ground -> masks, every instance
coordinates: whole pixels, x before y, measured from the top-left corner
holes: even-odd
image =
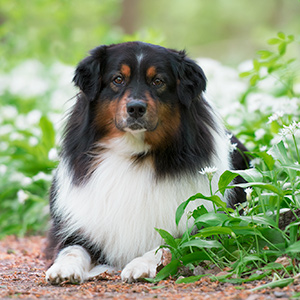
[[[52,286],[45,281],[45,271],[50,263],[43,257],[43,249],[45,246],[45,237],[29,237],[17,239],[11,235],[0,242],[0,299],[109,299],[189,299],[187,300],[196,299],[223,300],[230,299],[239,300],[284,299],[299,299],[292,296],[300,292],[300,286],[299,282],[293,285],[280,289],[267,289],[251,292],[252,288],[265,283],[264,281],[259,281],[237,286],[227,283],[212,282],[207,278],[203,278],[198,282],[191,284],[175,284],[174,280],[170,279],[154,284],[140,282],[130,284],[121,282],[119,274],[113,276],[105,274],[81,285],[71,285],[66,283],[59,286]]]

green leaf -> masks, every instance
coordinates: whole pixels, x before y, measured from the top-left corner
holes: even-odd
[[[282,141],[278,143],[279,144],[273,146],[269,151],[269,152],[273,157],[276,161],[277,160],[282,164],[286,165],[290,165],[294,163],[294,162],[289,159],[287,154],[287,150],[284,145],[283,141]]]
[[[281,43],[281,40],[277,38],[272,38],[268,40],[268,44],[271,45],[273,45]]]
[[[53,125],[50,121],[46,116],[42,116],[40,120],[40,121],[39,125],[42,131],[42,144],[46,146],[47,150],[49,150],[55,146],[55,131]]]
[[[187,200],[181,203],[178,207],[176,211],[175,218],[176,225],[178,226],[179,223],[184,213],[186,208],[190,201],[193,201],[197,199],[192,196],[193,197],[191,197]]]
[[[278,49],[280,55],[281,55],[285,54],[287,45],[284,41],[283,43],[279,44]]]
[[[290,284],[294,282],[294,279],[292,278],[285,278],[287,279],[283,279],[271,282],[257,287],[250,290],[250,291],[254,291],[267,288],[274,288],[278,287],[282,288],[289,285]]]
[[[219,190],[222,194],[224,196],[226,188],[232,181],[232,180],[238,176],[239,175],[228,170],[221,175],[219,180],[218,185]]]
[[[185,278],[181,278],[177,279],[175,283],[178,284],[185,283],[185,284],[189,283],[193,283],[201,279],[203,277],[211,275],[209,274],[203,274],[195,276],[190,276]]]
[[[173,260],[171,262],[158,272],[155,278],[145,278],[145,280],[149,282],[154,283],[158,282],[176,274],[178,269],[178,268],[181,264],[179,260]]]
[[[242,258],[242,263],[246,265],[247,265],[248,262],[252,263],[254,261],[259,261],[263,263],[265,263],[265,261],[257,255],[248,255]]]
[[[203,206],[205,205],[201,205],[195,209],[194,210],[192,214],[193,218],[196,219],[199,217],[208,213],[207,209]]]
[[[250,182],[252,183],[247,183],[237,184],[233,186],[236,187],[244,188],[244,189],[248,187],[257,187],[262,189],[265,190],[271,191],[282,197],[284,196],[284,192],[280,189],[276,187],[271,184],[264,183],[260,182]]]
[[[257,229],[255,227],[241,226],[234,226],[230,228],[234,231],[234,233],[237,235],[244,236],[249,235],[258,236],[262,236],[261,232]]]
[[[261,59],[266,59],[273,55],[273,52],[266,50],[261,50],[257,52],[258,54],[259,56],[260,54]]]
[[[255,85],[260,78],[258,74],[254,74],[250,79],[250,85],[253,86]]]
[[[197,252],[190,253],[180,258],[180,261],[185,265],[192,263],[198,262],[206,260],[210,260],[209,256],[204,252],[202,251],[195,251]]]
[[[216,226],[212,226],[214,227],[209,227],[201,229],[198,234],[195,235],[195,237],[207,237],[215,235],[223,234],[233,236],[231,237],[236,238],[236,236],[232,229],[228,227]]]
[[[264,270],[279,270],[284,269],[284,266],[282,264],[274,262],[270,262],[272,263],[269,263],[262,268]]]
[[[259,153],[254,153],[254,156],[257,157],[261,158],[264,162],[270,171],[273,170],[275,163],[275,161],[273,157],[269,154],[265,152],[257,152]]]
[[[254,223],[264,225],[271,226],[275,228],[277,227],[277,225],[275,221],[270,217],[266,216],[241,216],[240,219],[249,223]]]
[[[246,71],[239,74],[240,79],[241,78],[247,77],[253,74],[253,71]]]
[[[283,32],[278,32],[277,35],[280,39],[285,40],[286,36]]]
[[[209,213],[199,216],[201,217],[196,218],[194,222],[196,223],[200,223],[200,225],[213,226],[220,226],[226,221],[230,220],[232,217],[227,216],[229,215],[223,214],[217,213],[217,214],[213,212],[209,212]]]
[[[196,247],[201,249],[204,248],[222,248],[222,245],[217,241],[213,240],[209,241],[201,239],[196,239],[189,241],[182,244],[179,248],[184,249],[182,248],[191,247]]]
[[[177,227],[179,223],[189,202],[193,201],[197,199],[202,199],[206,200],[211,201],[218,207],[221,207],[224,211],[228,212],[227,204],[220,199],[217,195],[209,196],[207,197],[200,193],[197,193],[184,202],[180,204],[176,211],[176,213],[175,220]]]
[[[175,249],[177,249],[178,245],[177,245],[176,241],[171,234],[166,231],[162,229],[159,229],[155,228],[155,229],[160,235],[164,240],[166,243],[166,244]]]
[[[261,65],[259,61],[255,59],[253,61],[253,66],[255,71],[259,71]]]
[[[300,241],[298,241],[294,243],[287,248],[286,248],[285,252],[288,253],[299,253],[300,251]]]
[[[244,178],[247,182],[259,182],[263,180],[263,175],[254,168],[250,168],[252,169],[242,170],[232,170],[227,172],[229,172],[237,174]]]
[[[282,165],[283,168],[285,168],[293,170],[300,171],[300,165],[291,164],[289,165]]]

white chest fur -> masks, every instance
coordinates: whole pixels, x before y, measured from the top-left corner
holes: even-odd
[[[177,229],[175,222],[175,213],[179,204],[195,193],[200,192],[209,196],[209,185],[206,177],[200,174],[169,179],[155,180],[154,171],[150,161],[135,165],[127,154],[127,142],[119,149],[123,149],[122,153],[115,151],[114,147],[101,156],[101,162],[91,176],[86,184],[78,187],[72,184],[71,177],[66,168],[66,164],[62,161],[57,171],[58,193],[54,208],[56,214],[60,215],[69,224],[65,234],[79,231],[97,247],[102,250],[109,264],[120,268],[133,259],[158,246],[162,243],[160,236],[154,229],[155,227],[164,229],[174,235],[180,235],[187,227],[183,220]],[[221,165],[219,158],[217,167],[221,173],[229,167],[226,159]],[[212,209],[211,203],[207,201],[203,204],[209,209]],[[195,207],[202,202],[193,202],[189,208]],[[119,140],[114,142],[123,144],[124,141]]]

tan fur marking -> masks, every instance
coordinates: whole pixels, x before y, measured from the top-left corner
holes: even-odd
[[[102,101],[99,105],[96,110],[96,116],[95,120],[96,126],[100,129],[98,130],[103,130],[107,132],[105,138],[104,136],[103,140],[107,139],[108,140],[114,137],[122,136],[124,133],[117,129],[115,125],[115,118],[118,108],[118,101],[117,99],[113,101],[106,100],[108,101]]]
[[[122,64],[121,69],[121,71],[122,75],[126,78],[130,78],[131,74],[131,70],[129,66],[125,64]]]
[[[154,66],[150,66],[152,67],[149,67],[146,73],[147,77],[151,80],[152,79],[157,75],[156,68]]]
[[[158,112],[157,119],[158,117],[158,126],[154,131],[150,131],[145,133],[145,142],[152,146],[152,149],[165,148],[170,144],[172,139],[178,130],[180,123],[180,112],[178,107],[172,108],[166,104],[159,103],[156,109]],[[150,103],[152,102],[147,102]]]

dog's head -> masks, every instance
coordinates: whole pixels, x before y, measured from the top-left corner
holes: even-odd
[[[98,103],[94,107],[94,125],[110,136],[117,136],[129,132],[134,133],[145,132],[145,141],[154,146],[166,141],[166,137],[173,136],[180,124],[180,108],[189,109],[193,101],[197,101],[206,86],[206,78],[201,68],[194,62],[187,57],[184,51],[180,52],[149,44],[138,42],[132,42],[114,45],[98,47],[91,51],[91,55],[80,62],[76,70],[74,81],[85,97],[91,103]]]

